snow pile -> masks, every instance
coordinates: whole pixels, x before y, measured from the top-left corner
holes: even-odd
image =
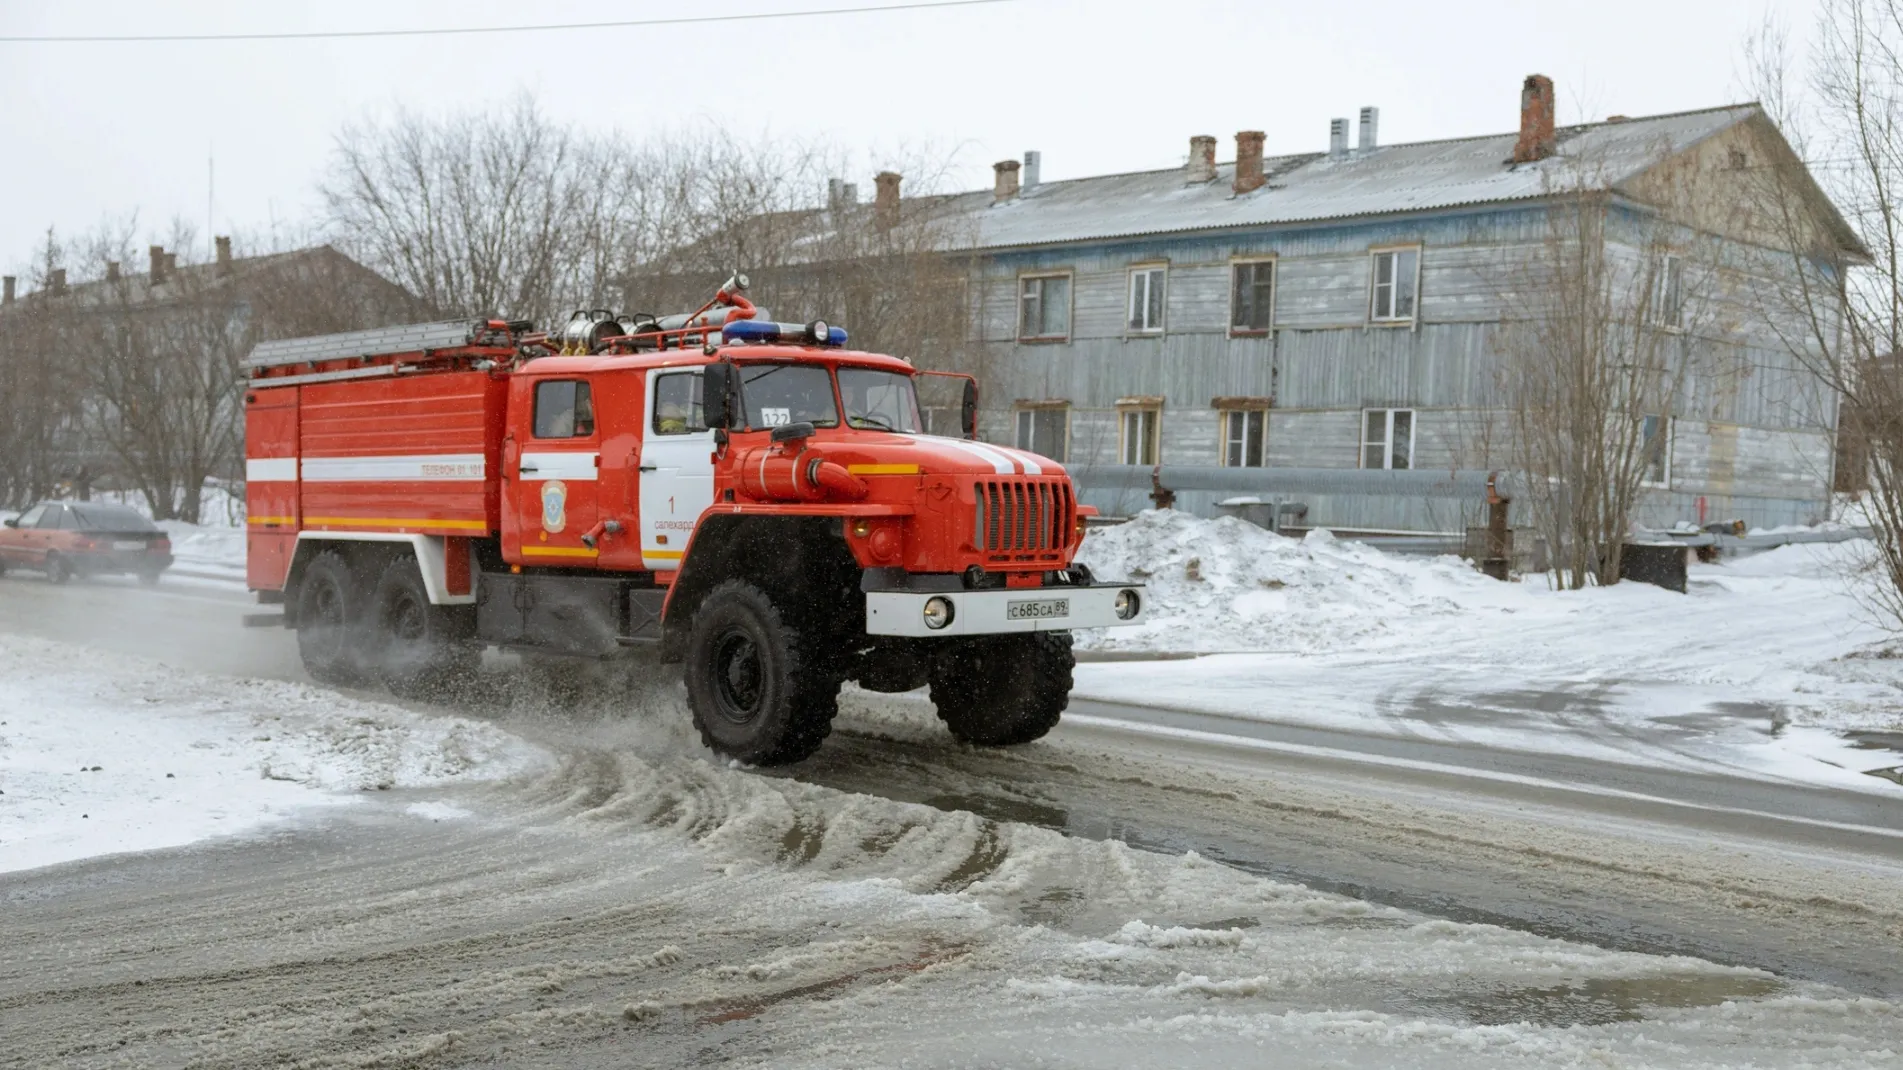
[[[1148,615],[1142,625],[1079,634],[1079,646],[1087,649],[1198,652],[1329,649],[1390,633],[1404,621],[1452,616],[1469,603],[1497,598],[1500,587],[1457,558],[1409,558],[1386,554],[1318,530],[1299,540],[1281,536],[1231,516],[1208,521],[1183,512],[1151,510],[1115,527],[1092,530],[1078,557],[1099,579],[1139,579],[1148,585]]]
[[[543,752],[492,726],[454,717],[424,716],[295,684],[214,677],[174,670],[155,662],[9,634],[0,645],[0,872],[103,854],[178,845],[274,823],[311,806],[348,801],[352,792],[449,784],[507,777],[543,764]]]

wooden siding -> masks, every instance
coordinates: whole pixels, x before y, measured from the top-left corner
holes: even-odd
[[[1353,468],[1359,463],[1361,413],[1368,408],[1414,408],[1416,467],[1505,467],[1508,419],[1499,409],[1499,324],[1516,314],[1511,285],[1548,235],[1538,207],[1315,227],[1289,228],[1011,251],[981,260],[973,285],[977,357],[985,380],[984,435],[1011,442],[1013,399],[1066,399],[1072,403],[1070,457],[1072,464],[1113,463],[1117,450],[1116,398],[1162,396],[1162,451],[1167,463],[1216,464],[1221,457],[1213,397],[1273,397],[1267,449],[1273,466]],[[1787,265],[1748,250],[1727,249],[1724,262],[1689,301],[1702,302],[1679,344],[1688,370],[1678,408],[1671,489],[1647,493],[1647,522],[1693,519],[1684,509],[1703,494],[1708,506],[1755,523],[1795,523],[1821,511],[1827,494],[1836,400],[1783,347],[1753,305]],[[1372,247],[1410,243],[1422,246],[1416,321],[1399,327],[1367,324]],[[1052,270],[1072,274],[1071,337],[1058,343],[1017,344],[1018,278]],[[1231,259],[1276,255],[1275,330],[1266,335],[1228,336]],[[1312,522],[1387,530],[1454,530],[1421,504],[1330,497]],[[1126,329],[1129,268],[1154,262],[1168,266],[1164,334],[1131,336]],[[1630,247],[1615,250],[1635,272],[1642,258]],[[1189,495],[1184,506],[1206,513],[1214,504]]]

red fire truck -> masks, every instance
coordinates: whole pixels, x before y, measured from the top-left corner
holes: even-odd
[[[980,745],[1020,744],[1047,734],[1066,706],[1074,662],[1070,629],[1138,623],[1146,609],[1141,585],[1097,582],[1075,559],[1087,513],[1062,467],[1044,457],[976,441],[976,382],[963,382],[962,439],[923,434],[913,367],[901,358],[845,349],[846,331],[824,323],[780,324],[759,317],[735,275],[702,310],[660,320],[582,311],[555,332],[504,320],[435,323],[260,344],[246,360],[248,584],[264,602],[281,604],[312,678],[336,684],[382,683],[401,695],[429,694],[473,668],[484,646],[597,658],[652,645],[663,661],[682,663],[693,720],[709,748],[753,764],[785,764],[811,755],[829,731],[842,681],[890,693],[928,685],[937,711],[957,739]]]

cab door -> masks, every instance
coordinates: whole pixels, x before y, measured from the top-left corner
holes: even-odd
[[[517,555],[523,564],[571,567],[592,565],[599,552],[583,544],[581,537],[593,528],[598,518],[598,483],[600,468],[600,432],[597,426],[593,384],[588,376],[517,379],[516,388],[530,394],[511,409],[528,414],[526,426],[519,422],[512,430],[505,462],[512,478],[512,501],[508,506],[516,516]]]
[[[678,570],[686,546],[701,513],[713,504],[714,434],[705,424],[702,402],[702,375],[698,368],[662,368],[649,371],[643,445],[639,463],[639,507],[643,566],[654,571]]]

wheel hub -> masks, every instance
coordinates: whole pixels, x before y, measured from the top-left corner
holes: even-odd
[[[764,692],[764,672],[757,644],[748,635],[733,630],[721,636],[716,644],[712,666],[718,707],[722,716],[735,723],[748,723],[759,714]]]

